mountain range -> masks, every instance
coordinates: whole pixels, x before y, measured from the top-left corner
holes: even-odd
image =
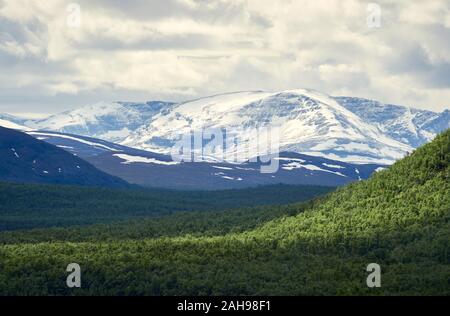
[[[132,148],[101,140],[83,136],[53,132],[27,131],[28,134],[40,140],[47,142],[67,151],[85,160],[100,170],[123,179],[130,183],[148,187],[160,187],[174,189],[209,190],[246,188],[262,185],[280,184],[337,186],[367,178],[375,171],[382,170],[387,166],[376,164],[353,164],[290,152],[283,152],[272,158],[278,167],[275,173],[262,173],[261,169],[269,159],[259,157],[253,161],[247,161],[238,164],[234,163],[218,162],[213,163],[203,162],[176,162],[172,160],[171,156]]]
[[[57,131],[67,133],[93,137],[103,139],[114,142],[120,142],[131,133],[153,118],[157,114],[170,107],[173,103],[169,102],[153,101],[145,103],[119,102],[110,103],[102,102],[54,115],[44,119],[23,121],[21,123],[32,129],[37,130]]]
[[[22,130],[37,138],[44,140],[76,155],[103,171],[139,185],[198,189],[209,188],[235,188],[274,183],[338,185],[368,177],[373,171],[383,168],[411,152],[419,146],[433,139],[436,134],[450,127],[450,110],[440,113],[403,106],[387,104],[372,100],[350,97],[334,97],[312,90],[298,89],[278,92],[251,91],[222,94],[179,103],[160,101],[141,103],[126,102],[98,103],[35,120],[19,118],[8,114],[0,114],[0,126]],[[208,161],[192,163],[179,163],[172,161],[170,155],[172,148],[182,136],[205,129],[226,130],[224,138],[231,136],[241,141],[241,147],[233,146],[209,153]],[[280,168],[276,174],[264,175],[259,172],[261,162],[249,162],[248,158],[259,158],[263,156],[252,144],[251,132],[274,126],[278,127],[280,132]],[[223,155],[238,157],[238,162],[223,161]],[[327,165],[341,166],[337,169],[328,168]],[[246,149],[245,155],[240,151]]]
[[[332,97],[316,91],[304,89],[275,92],[254,91],[229,93],[178,103],[159,101],[140,103],[125,102],[99,103],[53,115],[47,118],[38,120],[26,120],[13,117],[0,115],[0,119],[23,126],[27,129],[53,131],[97,138],[139,149],[168,154],[171,148],[181,134],[208,128],[226,128],[233,131],[262,128],[269,126],[279,126],[281,132],[280,151],[288,151],[356,163],[371,163],[390,164],[415,148],[433,139],[436,134],[450,127],[450,109],[440,113],[403,106],[386,104],[367,99],[348,97]],[[257,151],[249,154],[257,157]]]

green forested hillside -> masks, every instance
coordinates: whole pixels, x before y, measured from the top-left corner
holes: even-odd
[[[173,230],[156,229],[150,234],[135,224],[84,228],[77,233],[62,235],[53,230],[44,230],[20,236],[13,233],[1,236],[4,245],[0,247],[0,294],[51,294],[66,295],[89,294],[132,295],[245,295],[300,295],[304,294],[323,295],[361,294],[366,295],[430,295],[450,295],[450,130],[386,170],[378,173],[370,179],[341,188],[324,198],[314,202],[277,209],[276,219],[269,216],[249,217],[247,226],[238,223],[239,213],[200,219],[196,216],[172,218],[161,225],[173,226]],[[65,267],[73,261],[82,266],[82,289],[65,288]],[[380,264],[382,271],[382,287],[370,289],[366,285],[367,265],[373,262]],[[213,229],[215,220],[226,223],[223,229]],[[146,222],[147,227],[155,227],[157,222]]]
[[[194,236],[212,236],[223,235],[233,232],[242,232],[256,227],[270,220],[283,216],[298,214],[318,202],[320,198],[316,198],[312,201],[289,205],[265,206],[227,210],[228,211],[179,212],[169,216],[159,216],[142,218],[123,222],[85,226],[61,227],[0,232],[0,244],[36,243],[62,241],[80,242],[93,241],[116,241],[126,239],[138,239],[189,235]]]
[[[331,191],[334,188],[315,186],[300,186],[280,185],[264,186],[239,190],[205,191],[182,191],[159,189],[116,189],[53,185],[31,184],[19,184],[0,182],[0,231],[7,230],[27,229],[57,226],[64,227],[76,225],[86,225],[100,223],[109,223],[119,221],[166,215],[182,211],[208,211],[247,207],[259,205],[276,205],[304,201]]]

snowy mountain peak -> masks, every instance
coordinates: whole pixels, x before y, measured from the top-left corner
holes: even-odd
[[[417,109],[405,106],[386,104],[377,101],[360,98],[348,97],[336,97],[335,100],[365,121],[377,127],[385,134],[398,141],[409,145],[415,148],[423,144],[432,140],[436,134],[450,127],[450,111],[446,110],[441,113],[437,113],[430,111]]]
[[[224,128],[228,129],[249,128],[259,128],[267,126],[280,126],[280,151],[290,151],[328,157],[334,159],[355,162],[368,162],[389,163],[401,157],[412,148],[385,135],[376,127],[365,122],[358,116],[343,106],[331,97],[313,90],[297,89],[278,92],[241,92],[218,95],[186,102],[174,106],[164,115],[155,116],[153,120],[130,135],[122,144],[130,146],[166,153],[170,151],[170,146],[174,144],[181,134],[188,134],[191,130],[200,131],[205,128]]]
[[[21,125],[20,125],[10,121],[6,120],[0,119],[0,127],[8,128],[16,130],[20,130],[25,131],[30,129],[25,126]]]
[[[19,118],[12,115],[7,114],[3,113],[0,113],[0,127],[8,128],[16,130],[20,130],[25,131],[30,129],[23,124],[27,120],[25,119]]]
[[[141,103],[111,102],[101,102],[51,116],[45,119],[32,122],[28,122],[30,127],[37,130],[42,130],[55,131],[94,137],[111,141],[120,141],[127,137],[131,132],[149,121],[153,116],[157,114],[165,107],[169,107],[174,103],[168,102],[161,102],[156,102]]]

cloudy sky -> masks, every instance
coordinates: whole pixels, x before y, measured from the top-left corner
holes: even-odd
[[[81,0],[75,1],[53,0],[0,0],[0,112],[19,113],[52,113],[99,101],[139,101],[159,99],[179,101],[218,93],[242,90],[278,90],[298,88],[313,88],[332,95],[348,95],[372,98],[385,102],[401,104],[440,111],[450,107],[450,0],[429,1],[279,0],[235,0],[231,1],[195,0],[162,0],[158,1],[130,0]]]

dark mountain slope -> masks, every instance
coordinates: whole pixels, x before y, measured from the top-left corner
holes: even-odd
[[[6,181],[32,183],[71,184],[94,186],[123,187],[130,186],[125,181],[105,173],[97,169],[85,161],[55,146],[36,139],[24,133],[17,131],[0,127],[0,154],[2,158],[0,161],[0,179]]]
[[[261,173],[262,164],[260,159],[256,162],[244,162],[240,164],[219,162],[214,163],[196,162],[175,163],[170,156],[131,148],[102,140],[76,135],[53,132],[29,131],[28,134],[52,144],[80,157],[106,173],[119,177],[131,183],[146,187],[154,187],[184,190],[209,190],[240,189],[265,185],[285,184],[294,185],[304,185],[339,186],[355,181],[368,178],[372,173],[386,167],[378,164],[354,164],[317,157],[288,152],[281,152],[277,158],[278,167],[276,173]]]

